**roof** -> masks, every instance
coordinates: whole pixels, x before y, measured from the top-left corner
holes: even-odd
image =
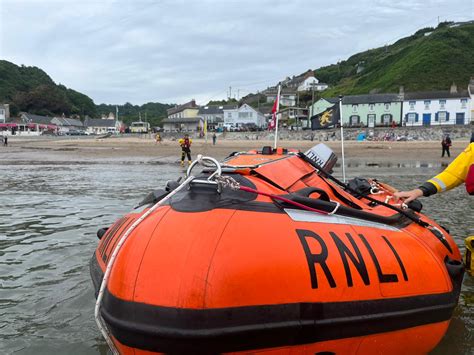
[[[51,117],[36,115],[28,113],[21,113],[21,116],[25,118],[28,122],[28,123],[47,124],[52,124],[52,122],[50,122],[54,119]]]
[[[114,127],[116,126],[116,122],[115,120],[107,119],[95,119],[87,118],[84,124],[87,127]]]
[[[72,126],[83,127],[84,125],[80,120],[71,118],[59,117],[55,117],[54,120],[55,120],[62,126]]]
[[[196,105],[195,100],[192,100],[184,104],[173,107],[174,108],[167,109],[167,114],[170,115],[177,113],[189,108],[193,108],[198,109],[199,107],[200,106]]]
[[[393,102],[397,102],[401,101],[399,95],[400,94],[370,94],[366,95],[354,95],[344,96],[342,102],[344,104],[363,104],[378,103]]]
[[[419,92],[405,93],[404,100],[411,100],[434,99],[443,99],[466,98],[470,98],[469,94],[467,90],[463,90],[456,92],[452,93],[449,91],[439,91],[423,92]]]
[[[283,95],[296,95],[297,93],[296,89],[290,88],[281,88],[280,94]],[[265,95],[268,96],[278,95],[277,94],[277,89],[271,89],[266,91],[265,90]]]
[[[334,97],[330,98],[320,98],[330,103],[334,104],[339,102],[339,98],[335,98]]]
[[[162,120],[161,122],[164,123],[196,123],[203,120],[201,117],[189,117],[185,118],[167,118]]]
[[[235,105],[218,105],[220,106],[214,105],[210,105],[212,106],[203,106],[199,108],[198,115],[211,114],[223,114],[223,110],[234,109],[238,107]]]

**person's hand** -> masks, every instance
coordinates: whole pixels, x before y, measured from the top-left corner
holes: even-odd
[[[393,195],[395,203],[396,202],[400,201],[398,200],[403,200],[404,203],[408,203],[413,200],[417,199],[419,197],[423,196],[423,191],[420,189],[413,189],[415,190],[397,192]]]

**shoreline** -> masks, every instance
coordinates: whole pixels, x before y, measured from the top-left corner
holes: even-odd
[[[8,147],[0,147],[0,164],[4,165],[9,162],[21,162],[32,161],[36,162],[71,161],[91,162],[104,160],[121,161],[132,161],[136,159],[155,160],[161,160],[172,163],[180,159],[181,151],[177,141],[165,139],[162,143],[157,144],[153,139],[141,137],[113,137],[104,139],[93,137],[80,137],[34,139],[30,137],[10,138]],[[470,142],[458,140],[453,142],[451,150],[451,158],[441,158],[441,144],[437,141],[365,141],[361,142],[353,141],[345,141],[345,158],[349,161],[354,160],[381,161],[423,161],[447,163],[456,157]],[[259,149],[266,145],[273,146],[273,141],[265,140],[229,140],[219,139],[214,147],[211,139],[206,143],[204,139],[193,139],[192,152],[193,158],[198,154],[209,155],[222,160],[231,153],[237,151],[247,151],[251,149]],[[319,143],[323,143],[329,146],[337,156],[341,157],[341,146],[339,141],[323,141],[279,140],[279,146],[305,151]]]

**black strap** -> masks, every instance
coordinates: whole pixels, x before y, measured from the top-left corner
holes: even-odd
[[[318,170],[320,174],[329,179],[335,182],[346,190],[356,194],[360,194],[356,191],[351,189],[344,183],[325,171],[321,166],[312,160],[303,153],[299,151],[298,156]],[[363,196],[368,200],[393,210],[407,217],[418,224],[424,227],[429,226],[429,223],[423,221],[417,216],[404,210],[379,200],[373,198],[369,196]]]

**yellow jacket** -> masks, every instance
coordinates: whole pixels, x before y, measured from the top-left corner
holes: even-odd
[[[470,143],[466,149],[456,157],[454,161],[442,172],[429,180],[420,187],[426,197],[427,196],[440,192],[449,190],[456,187],[465,182],[469,168],[474,162],[474,143]]]

